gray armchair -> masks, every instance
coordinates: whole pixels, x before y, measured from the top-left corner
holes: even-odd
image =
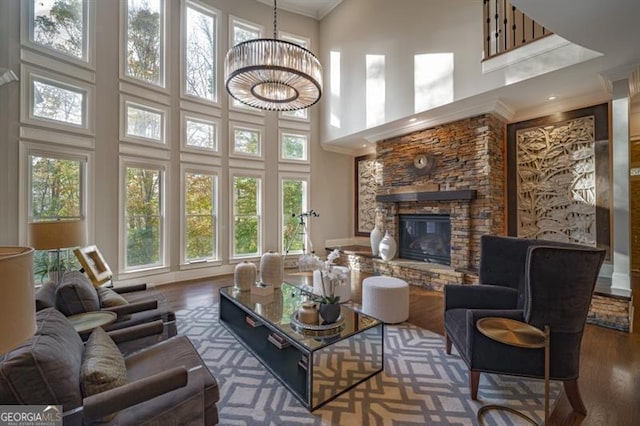
[[[54,307],[67,316],[87,312],[102,310],[109,310],[117,314],[118,318],[115,323],[104,328],[109,331],[141,324],[160,319],[168,324],[165,333],[167,338],[176,335],[175,320],[175,313],[158,302],[161,298],[160,293],[147,289],[146,284],[116,288],[94,287],[87,277],[79,271],[73,271],[64,273],[61,283],[47,282],[42,284],[36,295],[36,310]]]
[[[485,317],[503,317],[525,322],[543,330],[545,325],[550,326],[550,379],[563,381],[565,391],[574,411],[586,415],[586,409],[580,395],[578,384],[581,339],[593,291],[605,254],[604,250],[549,241],[492,236],[483,236],[481,241],[480,284],[471,286],[449,285],[444,288],[444,320],[446,352],[450,355],[452,343],[468,367],[470,374],[470,390],[472,399],[477,399],[478,385],[481,372],[516,375],[540,378],[544,378],[544,349],[523,349],[503,344],[488,338],[477,330],[476,324],[479,319]]]
[[[218,424],[218,414],[216,404],[219,399],[219,386],[187,337],[175,337],[125,357],[118,350],[117,343],[161,331],[162,321],[119,330],[107,334],[100,328],[94,330],[85,346],[64,315],[51,307],[37,312],[37,331],[33,337],[18,347],[0,357],[0,404],[43,405],[63,405],[65,425],[109,424],[128,425],[153,424]]]

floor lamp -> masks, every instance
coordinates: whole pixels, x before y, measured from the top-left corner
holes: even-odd
[[[37,250],[49,250],[56,251],[57,269],[57,282],[60,282],[62,276],[60,256],[62,248],[63,249],[86,245],[86,226],[84,220],[70,220],[66,221],[61,220],[57,221],[35,222],[29,224],[29,229],[30,245]]]
[[[33,335],[36,330],[35,302],[33,276],[33,249],[29,247],[0,247],[0,355],[13,349]]]

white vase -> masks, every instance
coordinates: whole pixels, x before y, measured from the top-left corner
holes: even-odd
[[[282,257],[279,252],[269,251],[262,255],[260,263],[260,271],[261,281],[267,285],[271,285],[275,288],[280,288],[284,277],[284,267]]]
[[[379,246],[379,254],[382,259],[386,261],[393,259],[395,257],[397,246],[396,242],[393,237],[391,237],[387,231],[385,234],[384,238],[380,241]]]
[[[372,231],[371,230],[370,237],[370,242],[372,254],[374,256],[378,256],[379,252],[379,244],[383,236],[382,231],[376,225]]]
[[[234,286],[242,291],[249,291],[256,281],[256,268],[255,264],[245,261],[241,263],[237,264],[234,270]]]

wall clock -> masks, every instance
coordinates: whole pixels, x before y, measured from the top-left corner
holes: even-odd
[[[429,174],[434,170],[435,166],[435,159],[432,155],[424,154],[418,154],[414,156],[413,162],[413,166],[416,171],[422,174]]]

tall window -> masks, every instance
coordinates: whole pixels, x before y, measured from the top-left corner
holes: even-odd
[[[31,155],[29,159],[31,192],[30,205],[30,215],[33,221],[75,218],[81,218],[83,214],[83,162],[75,159],[68,159],[42,155]]]
[[[31,31],[30,38],[32,42],[66,55],[86,61],[87,57],[87,30],[86,26],[87,6],[86,1],[80,0],[32,0],[31,17]]]
[[[288,178],[281,181],[282,209],[282,220],[281,224],[282,228],[281,243],[285,251],[289,253],[301,253],[305,248],[305,237],[307,230],[300,228],[298,218],[295,216],[301,213],[307,211],[307,181],[303,179]]]
[[[280,32],[279,39],[286,41],[296,44],[306,49],[310,49],[310,40],[304,37],[299,36],[292,34],[284,32]],[[282,117],[295,119],[302,120],[308,120],[308,109],[298,109],[300,110],[288,111],[283,111],[280,113]]]
[[[260,38],[262,33],[262,29],[258,26],[245,21],[233,19],[232,24],[232,46],[246,41]]]
[[[236,18],[231,18],[230,32],[231,30],[230,39],[230,43],[232,47],[239,43],[255,39],[258,39],[262,37],[262,27],[247,21]],[[263,112],[258,109],[242,103],[234,98],[230,97],[231,106],[235,108],[259,113]]]
[[[261,193],[261,178],[253,176],[234,176],[232,181],[233,203],[233,257],[242,257],[260,255],[261,215],[261,205],[260,201]]]
[[[125,253],[125,268],[129,270],[155,266],[159,266],[162,262],[162,243],[163,237],[162,233],[163,219],[162,197],[163,191],[163,171],[157,168],[145,167],[125,166],[125,173]]]
[[[155,85],[164,87],[164,70],[165,0],[127,0],[125,27],[126,48],[124,69],[125,75]]]
[[[79,219],[84,217],[84,184],[85,164],[84,160],[60,157],[47,154],[33,154],[28,157],[29,165],[29,182],[30,186],[29,197],[29,212],[30,220],[34,222],[64,219]],[[47,249],[34,253],[34,277],[36,282],[41,282],[50,279],[57,279],[57,275],[48,275],[57,273],[58,261]],[[60,256],[60,266],[62,270],[68,270],[77,269],[77,262],[70,250],[63,250]]]
[[[216,85],[216,15],[212,12],[204,9],[188,1],[186,5],[185,58],[185,94],[193,96],[214,102],[217,100]]]
[[[217,258],[217,220],[216,216],[217,206],[217,176],[211,173],[187,172],[184,174],[185,214],[185,260],[188,262],[192,261]]]

